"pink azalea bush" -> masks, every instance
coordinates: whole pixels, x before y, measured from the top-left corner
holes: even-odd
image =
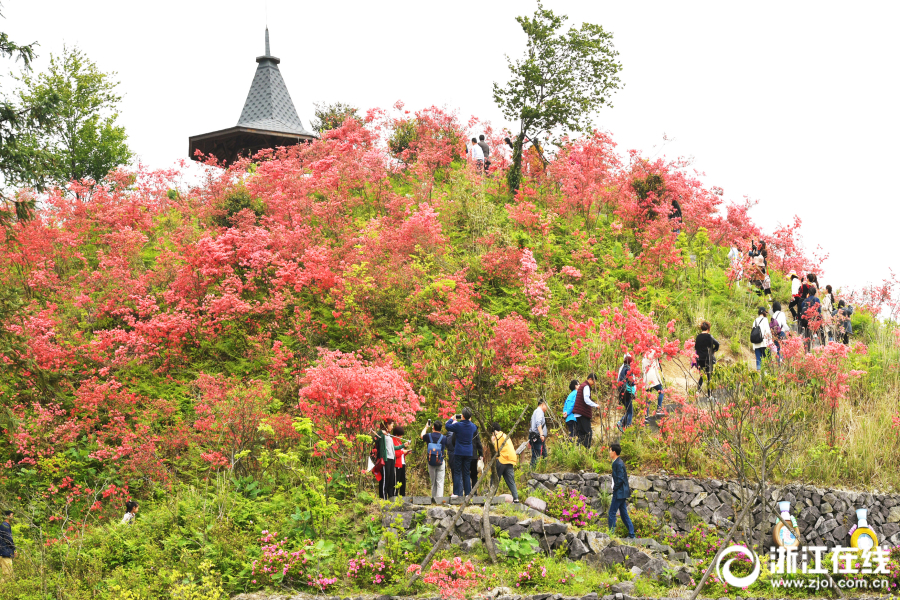
[[[462,562],[461,557],[455,557],[451,560],[446,559],[433,562],[431,568],[423,578],[424,582],[437,586],[442,600],[465,600],[466,592],[471,588],[476,585],[480,576],[476,571],[471,561]],[[407,569],[407,573],[421,574],[421,566],[412,563]]]
[[[572,489],[558,488],[547,500],[547,513],[559,519],[564,522],[573,524],[582,527],[588,526],[600,515],[590,507],[590,500],[576,490]]]
[[[278,539],[278,532],[263,531],[260,539],[262,555],[259,559],[254,560],[251,565],[251,573],[254,584],[275,586],[288,584],[295,585],[305,585],[324,591],[336,582],[337,578],[328,578],[318,572],[314,565],[310,564],[313,541],[305,540],[299,549],[291,551],[286,548],[287,538]]]

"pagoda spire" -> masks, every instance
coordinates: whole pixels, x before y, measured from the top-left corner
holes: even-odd
[[[269,31],[267,27],[266,26],[265,33],[265,55],[267,56],[271,56],[270,47],[269,35]]]

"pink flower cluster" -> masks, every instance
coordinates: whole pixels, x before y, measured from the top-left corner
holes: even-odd
[[[541,565],[535,565],[535,561],[531,560],[525,567],[524,570],[518,573],[516,587],[532,585],[537,583],[538,571],[541,578],[547,578],[547,571],[545,566]]]
[[[462,562],[461,557],[455,557],[451,560],[446,559],[433,562],[430,570],[423,578],[423,582],[438,586],[442,600],[465,600],[467,590],[474,586],[481,575],[477,573],[471,561]],[[421,573],[421,566],[412,563],[407,569],[407,573]]]
[[[305,540],[303,544],[298,550],[290,551],[286,549],[287,538],[278,539],[278,532],[263,531],[260,539],[262,555],[260,559],[254,560],[251,566],[251,573],[254,577],[253,583],[261,585],[275,585],[287,583],[302,584],[324,591],[336,582],[337,578],[327,578],[314,569],[310,569],[311,550],[313,545],[311,540]]]
[[[589,499],[584,496],[574,489],[568,490],[564,488],[560,488],[552,494],[548,500],[548,513],[558,518],[564,522],[571,523],[581,527],[589,525],[599,514],[591,509],[589,503]]]
[[[386,559],[382,557],[370,557],[365,549],[357,554],[356,558],[350,559],[348,563],[347,577],[362,580],[373,585],[380,585],[389,583],[393,580],[395,563],[392,559]]]

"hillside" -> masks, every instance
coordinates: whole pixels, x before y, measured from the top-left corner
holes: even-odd
[[[669,385],[666,402],[696,411],[696,371],[689,370],[698,322],[708,320],[719,343],[723,388],[731,378],[752,378],[748,334],[760,300],[727,257],[731,245],[746,253],[752,240],[766,240],[774,296],[787,308],[790,270],[822,273],[800,244],[799,219],[771,233],[754,226],[747,204],[728,203],[721,189],[704,187],[686,162],[619,152],[604,133],[569,142],[544,166],[533,152],[522,187],[514,196],[506,189],[501,136],[484,127],[494,151],[492,173],[482,174],[461,158],[466,132],[453,114],[433,108],[411,115],[371,111],[364,123],[351,120],[311,145],[268,153],[221,170],[211,159],[201,184],[185,185],[179,172],[119,172],[100,187],[55,192],[39,199],[30,219],[8,222],[2,248],[2,342],[3,462],[0,503],[15,510],[20,547],[18,591],[0,590],[0,598],[61,597],[162,597],[184,578],[219,577],[227,593],[259,589],[250,566],[267,531],[289,532],[291,540],[377,540],[381,533],[366,511],[373,497],[370,477],[362,471],[376,424],[390,417],[415,441],[429,418],[445,418],[470,405],[481,428],[495,420],[508,429],[543,396],[557,420],[571,380],[598,373],[602,390],[593,449],[585,451],[554,437],[541,470],[609,470],[605,444],[620,437],[611,423],[621,416],[608,375],[615,375],[624,353],[661,352]],[[887,490],[900,488],[896,434],[897,351],[893,326],[872,318],[881,308],[820,277],[856,306],[852,347],[830,344],[807,355],[797,341],[781,370],[767,376],[799,391],[810,417],[795,457],[771,475],[779,480]],[[657,433],[639,425],[649,394],[638,394],[635,424],[621,439],[633,473],[658,471],[725,478],[729,472],[704,448],[701,433],[680,424]],[[132,497],[141,503],[140,537],[112,527]],[[419,439],[407,475],[412,494],[428,488]],[[670,219],[673,199],[680,204],[682,222]],[[351,547],[334,550],[347,561]],[[516,477],[527,479],[524,460]]]

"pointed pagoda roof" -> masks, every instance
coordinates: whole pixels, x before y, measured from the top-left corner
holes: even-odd
[[[298,115],[278,66],[280,59],[271,55],[268,28],[265,30],[265,54],[256,58],[258,66],[237,125],[233,127],[189,138],[189,154],[192,159],[198,159],[195,155],[197,150],[206,155],[212,154],[218,159],[232,162],[242,155],[251,155],[262,149],[295,144],[317,138],[316,134],[305,129]]]

